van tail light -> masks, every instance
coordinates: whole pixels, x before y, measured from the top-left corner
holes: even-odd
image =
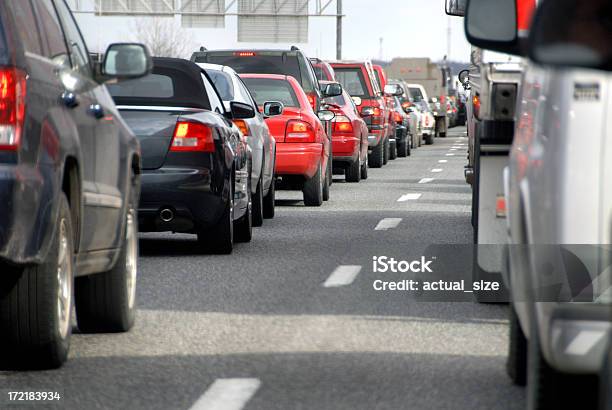
[[[25,118],[26,82],[27,74],[22,70],[15,68],[0,68],[0,151],[16,151],[20,144],[23,131]]]
[[[332,121],[333,127],[332,131],[334,134],[338,133],[349,134],[353,134],[353,128],[351,120],[347,117],[343,115],[337,115]]]
[[[215,152],[215,146],[211,128],[203,124],[192,122],[179,121],[176,125],[170,150],[174,152]]]
[[[245,120],[237,119],[238,120],[233,120],[234,124],[238,127],[244,136],[249,136],[249,129],[247,124]]]
[[[480,117],[479,112],[480,112],[481,102],[478,94],[475,94],[473,97],[472,101],[473,103],[473,112],[475,117],[478,118]]]
[[[316,97],[314,94],[310,93],[308,94],[307,95],[308,101],[314,112],[315,110],[316,112]]]
[[[315,142],[316,139],[314,130],[312,126],[308,123],[300,120],[289,120],[287,124],[285,136],[285,142],[288,143],[296,142],[299,143],[310,143]]]

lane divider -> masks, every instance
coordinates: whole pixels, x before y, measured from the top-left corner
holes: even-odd
[[[397,201],[398,202],[403,202],[411,200],[415,200],[419,199],[422,195],[421,193],[408,193],[410,194],[405,194],[400,197]]]
[[[379,222],[375,228],[375,230],[381,231],[379,230],[381,230],[385,231],[389,229],[396,228],[402,220],[402,218],[384,218]]]
[[[260,380],[256,378],[223,378],[221,379],[216,379],[213,383],[197,401],[193,405],[189,410],[241,410],[258,390],[261,384]]]
[[[349,285],[353,282],[363,267],[359,265],[340,265],[334,270],[328,278],[323,284],[323,287],[339,287]]]

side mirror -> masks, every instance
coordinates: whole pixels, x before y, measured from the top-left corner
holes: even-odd
[[[323,90],[323,95],[325,98],[330,97],[334,97],[342,95],[342,86],[338,83],[328,83],[330,84],[326,84]]]
[[[447,15],[453,16],[457,16],[461,17],[465,15],[467,0],[446,0],[446,5],[445,10]]]
[[[397,84],[386,84],[384,88],[384,94],[390,96],[401,96],[403,93],[402,87]]]
[[[509,54],[521,55],[521,48],[518,36],[517,13],[517,5],[516,0],[468,0],[465,16],[465,33],[468,40],[471,44],[477,47]]]
[[[466,69],[459,72],[458,77],[459,82],[462,84],[466,84],[468,81],[469,74],[469,70]]]
[[[362,99],[359,97],[354,96],[352,97],[351,97],[353,101],[356,106],[360,106],[362,103]]]
[[[370,116],[374,114],[374,107],[364,107],[361,111],[361,115],[364,116]]]
[[[138,78],[145,76],[151,73],[153,66],[152,58],[146,46],[138,43],[113,43],[108,47],[104,57],[101,69],[102,75],[113,79],[124,80]]]
[[[331,121],[335,118],[335,114],[333,111],[327,110],[320,110],[317,114],[318,118],[322,121]]]
[[[263,108],[263,114],[267,117],[277,116],[282,114],[284,110],[284,106],[281,102],[273,101],[269,101],[264,103]]]
[[[530,59],[540,64],[563,67],[577,67],[601,70],[612,71],[612,58],[609,45],[612,41],[612,30],[609,23],[612,18],[612,8],[609,2],[589,0],[558,0],[554,1],[543,1],[538,8],[531,32],[528,52]]]
[[[230,104],[230,110],[232,119],[245,119],[254,118],[256,114],[255,109],[251,105],[235,101],[231,101]]]

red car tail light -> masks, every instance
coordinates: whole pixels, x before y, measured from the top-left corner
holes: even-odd
[[[234,124],[238,127],[244,136],[249,136],[249,129],[247,124],[245,120],[237,119],[238,120],[233,120]]]
[[[477,118],[479,118],[479,114],[481,103],[479,96],[480,95],[475,94],[473,97],[473,108],[474,116]]]
[[[394,119],[396,123],[401,125],[403,122],[402,116],[397,112],[394,112]]]
[[[0,68],[0,150],[10,151],[14,151],[18,149],[20,143],[24,125],[25,115],[26,85],[27,74],[23,71],[15,68]]]
[[[337,115],[333,121],[333,126],[332,133],[348,133],[353,134],[353,128],[351,120],[347,117],[343,115]]]
[[[288,143],[292,142],[305,143],[310,143],[315,142],[316,139],[314,130],[312,126],[308,123],[300,120],[291,120],[287,122],[287,126],[285,136],[285,142]]]
[[[256,56],[256,53],[251,51],[243,51],[239,52],[235,52],[234,55],[235,56],[243,57]]]
[[[313,110],[316,111],[316,96],[312,94],[308,93],[310,94],[307,94],[308,101]]]
[[[206,125],[193,122],[178,121],[176,125],[170,150],[177,152],[215,152],[215,147],[211,129]]]

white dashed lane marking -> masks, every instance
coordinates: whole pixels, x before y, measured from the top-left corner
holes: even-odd
[[[439,160],[438,163],[446,163],[449,161],[447,160]]]
[[[443,169],[437,168],[436,169],[432,169],[431,172],[434,173],[440,173],[444,170]]]
[[[337,267],[323,284],[323,287],[337,287],[349,285],[353,282],[361,270],[363,268],[359,265],[341,265]]]
[[[261,384],[260,380],[256,378],[226,378],[215,380],[211,386],[206,391],[193,405],[190,410],[241,410],[258,390]]]
[[[410,194],[405,194],[400,197],[397,201],[398,202],[403,202],[411,200],[415,200],[419,199],[422,195],[421,193],[408,193]]]
[[[402,220],[402,218],[384,218],[379,222],[375,228],[375,230],[386,230],[391,229],[397,227]]]
[[[434,181],[434,178],[423,178],[418,182],[420,184],[424,184]]]

